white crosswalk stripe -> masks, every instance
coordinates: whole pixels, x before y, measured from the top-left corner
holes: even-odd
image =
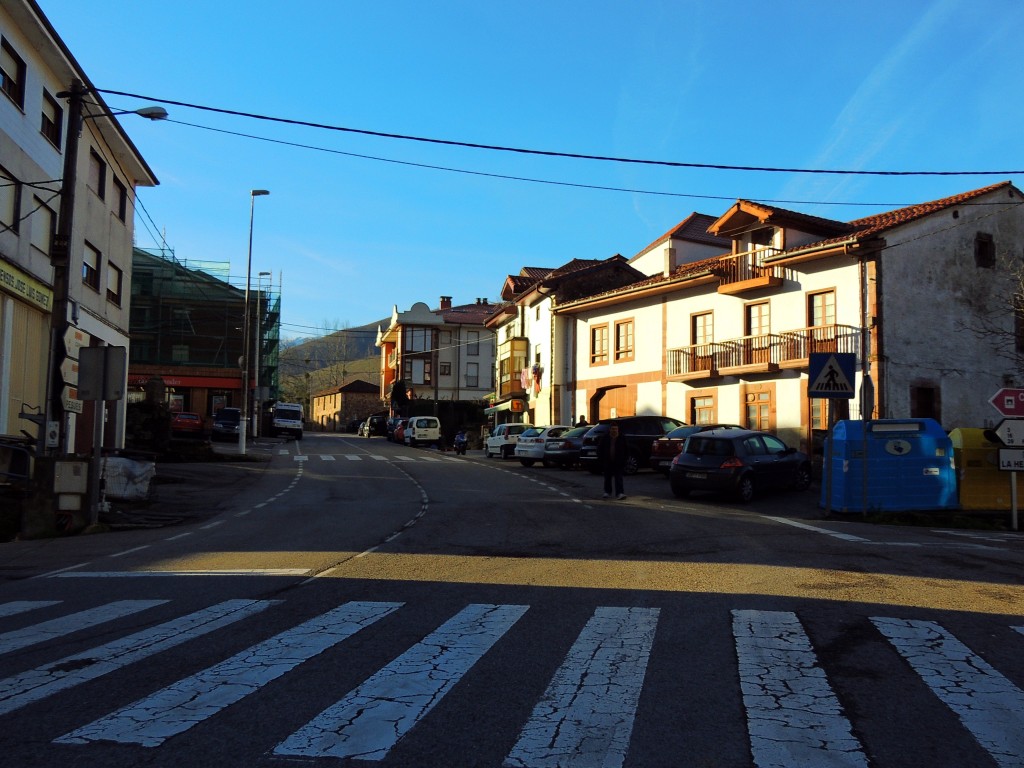
[[[856,766],[866,768],[867,760],[846,719],[796,615],[792,613],[743,610],[733,610],[733,630],[739,662],[740,681],[747,713],[749,735],[755,764],[760,768],[814,768],[825,765],[843,768]]]
[[[60,604],[60,600],[48,600],[46,601],[16,601],[0,604],[0,618],[3,618],[21,613],[52,606]]]
[[[872,621],[934,692],[957,716],[999,765],[1008,768],[1024,765],[1024,693],[985,661],[935,622],[875,617]]]
[[[350,603],[300,625],[191,677],[180,681],[147,698],[138,701],[100,720],[56,740],[63,743],[85,743],[93,740],[140,744],[149,747],[158,746],[168,738],[188,729],[289,671],[302,662],[340,642],[400,607],[400,603]]]
[[[279,601],[231,600],[63,659],[0,681],[0,714],[8,713],[28,704],[106,674],[134,662],[238,621],[260,611]]]
[[[166,600],[125,600],[111,603],[21,629],[0,634],[0,655],[24,648],[34,644],[40,643],[125,616],[152,607],[166,603]]]
[[[440,726],[449,713],[430,714],[490,654],[504,667],[506,653],[532,631],[528,605],[471,604],[453,614],[438,615],[415,643],[398,647],[388,664],[333,693],[325,710],[289,721],[290,707],[280,707],[282,724],[275,738],[253,746],[262,754],[302,760],[333,759],[379,762],[396,759],[399,741],[421,739],[432,721]],[[536,691],[516,722],[509,721],[504,768],[621,768],[630,764],[630,746],[648,709],[639,708],[653,654],[671,652],[671,642],[654,643],[667,608],[597,606],[564,656],[554,653],[532,665]],[[286,696],[289,674],[337,646],[336,655],[362,646],[351,638],[388,617],[395,617],[374,630],[384,636],[407,608],[402,602],[353,601],[342,604],[268,637],[266,633],[243,651],[209,660],[159,690],[134,691],[104,711],[65,725],[46,737],[84,751],[106,743],[157,749],[176,739],[207,739],[213,731],[195,728],[233,707],[244,714],[248,698],[273,682]],[[795,612],[733,609],[727,626],[736,652],[730,669],[709,671],[709,678],[735,687],[746,720],[724,724],[734,738],[745,731],[754,768],[829,766],[844,768],[889,765],[868,757],[859,737],[871,743],[851,714],[845,711],[807,630]],[[231,600],[173,618],[174,599],[111,601],[74,610],[57,599],[0,602],[0,654],[8,668],[18,665],[19,651],[33,645],[33,658],[60,653],[44,643],[95,627],[115,639],[0,680],[0,717],[59,693],[70,699],[76,686],[259,614],[283,600]],[[910,688],[919,700],[906,702],[900,709],[915,712],[923,695],[957,716],[972,750],[983,749],[1000,768],[1024,766],[1024,694],[1018,685],[937,622],[866,616],[861,621],[894,649],[889,661],[925,683],[905,687],[889,673],[881,697]],[[161,622],[141,631],[118,630],[113,621],[146,611],[160,611]],[[33,624],[29,612],[59,607],[68,613]],[[1024,626],[1008,626],[1020,646],[1010,653],[1024,651]],[[58,701],[52,706],[74,713],[75,701]],[[542,635],[530,647],[546,647]],[[259,634],[258,621],[245,628]]]
[[[573,756],[573,764],[612,768],[622,765],[628,749],[633,723],[660,609],[646,608],[599,608],[583,630],[534,711],[504,765],[510,768],[553,768],[564,765],[568,756]]]
[[[527,606],[505,605],[471,605],[275,748],[274,754],[307,757],[357,757],[363,760],[379,760],[434,707],[451,688],[527,610]]]
[[[427,454],[412,455],[400,454],[391,455],[354,453],[348,453],[339,455],[323,454],[317,455],[320,461],[335,461],[339,458],[354,462],[366,461],[372,461],[406,463],[416,462],[439,463],[456,463],[465,464],[465,462],[453,456],[442,456]],[[301,455],[295,455],[293,461],[307,461],[312,457]]]

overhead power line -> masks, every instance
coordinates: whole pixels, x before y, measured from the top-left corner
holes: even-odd
[[[667,167],[777,173],[832,175],[877,176],[1003,176],[1024,174],[1023,170],[954,170],[950,171],[818,169],[718,164],[630,158],[512,147],[408,135],[354,128],[233,110],[108,89],[95,89],[101,93],[121,96],[187,108],[266,121],[362,135],[432,144],[530,155]]]

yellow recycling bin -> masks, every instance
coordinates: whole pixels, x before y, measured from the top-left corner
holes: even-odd
[[[965,510],[1009,510],[1011,506],[1011,480],[1014,473],[999,470],[999,444],[988,440],[982,428],[957,428],[950,432],[957,475],[960,506]]]

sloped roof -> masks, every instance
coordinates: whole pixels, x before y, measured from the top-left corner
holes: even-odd
[[[784,218],[795,223],[801,216],[808,222],[816,222],[828,229],[842,231],[835,236],[789,249],[773,257],[772,261],[777,261],[809,249],[816,249],[835,243],[853,240],[869,240],[884,232],[942,210],[961,205],[1001,189],[1007,189],[1010,196],[1020,203],[1022,197],[1009,180],[985,187],[929,202],[917,204],[847,222],[840,222],[742,201],[759,209],[768,216],[780,214],[779,219]],[[583,304],[615,296],[627,297],[631,294],[663,286],[665,291],[672,284],[685,282],[699,276],[709,274],[720,261],[732,254],[718,256],[679,265],[668,275],[660,274],[642,279],[623,287],[596,294],[568,305]]]
[[[489,302],[476,302],[433,311],[440,316],[445,324],[483,325],[485,320],[494,312],[497,307]]]
[[[761,225],[769,225],[796,229],[803,232],[831,237],[851,230],[848,223],[811,215],[753,201],[740,199],[732,206],[709,227],[709,232],[717,234],[730,230],[737,232],[747,231]]]
[[[711,233],[707,230],[716,222],[716,216],[695,212],[642,249],[629,260],[633,261],[668,239],[680,239],[711,246],[721,246],[724,250],[729,249],[732,241]]]

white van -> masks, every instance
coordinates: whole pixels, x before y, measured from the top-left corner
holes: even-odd
[[[441,445],[440,422],[436,417],[428,416],[417,416],[408,418],[404,433],[404,442],[411,447],[416,447],[417,445],[435,443]]]
[[[272,436],[291,435],[298,439],[303,439],[303,405],[296,403],[284,403],[278,402],[273,406],[272,417]]]

